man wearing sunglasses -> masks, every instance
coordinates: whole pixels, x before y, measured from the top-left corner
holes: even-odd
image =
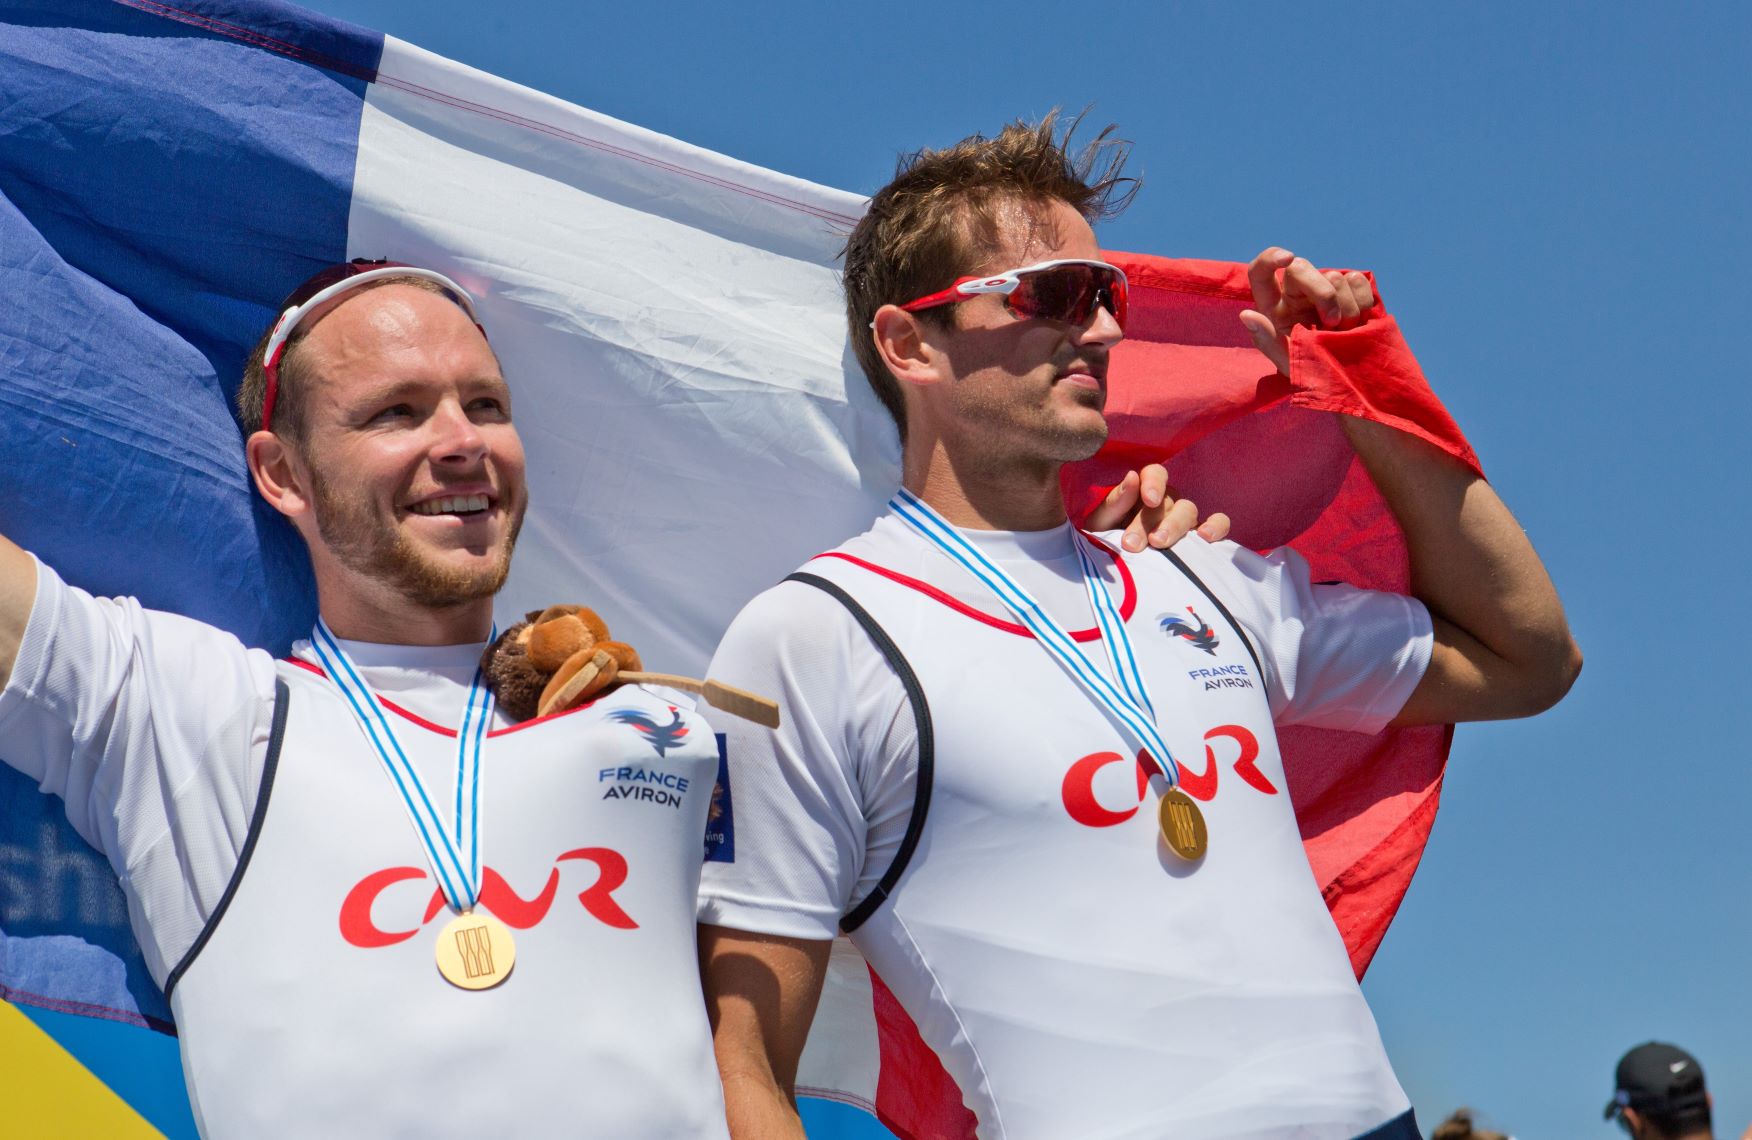
[[[800,1136],[792,1089],[835,932],[847,931],[874,971],[878,1007],[893,997],[956,1087],[921,1133],[964,1135],[969,1111],[981,1137],[1294,1137],[1410,1140],[1419,1134],[1308,865],[1286,789],[1274,723],[1374,732],[1385,726],[1529,715],[1560,699],[1581,664],[1550,581],[1512,518],[1488,486],[1426,444],[1377,425],[1345,419],[1345,430],[1406,531],[1417,599],[1310,583],[1304,561],[1189,537],[1165,552],[1077,532],[1067,521],[1058,472],[1101,446],[1108,360],[1128,318],[1125,275],[1103,262],[1089,222],[1124,202],[1119,152],[1101,142],[1073,160],[1049,121],[917,155],[874,200],[847,243],[845,277],[852,344],[903,438],[903,488],[872,527],[751,602],[723,638],[712,675],[782,698],[787,723],[772,735],[729,730],[736,858],[709,865],[701,888],[702,960],[734,1137]],[[1250,267],[1257,307],[1242,318],[1260,350],[1285,372],[1293,327],[1353,328],[1374,303],[1366,278],[1325,272],[1274,247]],[[899,1021],[882,1022],[882,1081],[929,1090]]]
[[[250,362],[238,401],[257,489],[308,543],[321,619],[281,662],[209,626],[76,590],[16,546],[0,538],[0,727],[7,760],[65,799],[70,820],[116,866],[149,968],[172,1002],[195,1115],[206,1135],[721,1137],[725,1123],[694,954],[695,884],[718,754],[709,728],[659,693],[631,685],[576,711],[513,725],[497,714],[478,669],[525,506],[524,460],[507,385],[462,285],[428,269],[354,262],[317,275],[291,295]],[[676,809],[651,813],[602,795],[602,770],[662,781]],[[639,724],[672,726],[660,750]]]

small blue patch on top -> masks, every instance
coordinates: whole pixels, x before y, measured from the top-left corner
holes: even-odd
[[[717,733],[715,737],[718,745],[719,761],[717,777],[710,806],[705,834],[704,861],[734,863],[734,834],[731,787],[727,762],[727,745],[725,733]]]

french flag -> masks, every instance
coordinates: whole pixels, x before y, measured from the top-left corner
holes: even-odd
[[[230,404],[246,355],[288,289],[321,267],[353,257],[384,257],[438,269],[469,287],[515,392],[533,500],[501,616],[563,600],[590,603],[653,664],[697,675],[741,602],[869,522],[899,482],[899,441],[848,352],[835,255],[864,200],[654,134],[279,0],[0,0],[0,530],[85,589],[187,614],[280,654],[313,624],[315,597],[299,539],[252,494]],[[1471,457],[1384,314],[1358,333],[1297,335],[1296,375],[1279,378],[1253,349],[1235,315],[1249,303],[1241,266],[1113,253],[1134,280],[1131,333],[1111,367],[1112,442],[1066,478],[1074,510],[1135,463],[1167,459],[1175,483],[1207,510],[1228,510],[1245,545],[1298,547],[1320,577],[1403,591],[1407,558],[1397,529],[1327,412],[1373,415]],[[170,1013],[131,942],[124,900],[105,862],[68,828],[59,803],[0,765],[0,997],[170,1031]],[[1360,974],[1398,907],[1433,821],[1449,734],[1439,727],[1364,737],[1309,730],[1285,732],[1286,762],[1310,860]],[[843,945],[801,1084],[876,1112],[905,1136],[954,1135],[960,1100],[883,987]]]

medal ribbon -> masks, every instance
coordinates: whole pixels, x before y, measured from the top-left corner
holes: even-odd
[[[423,779],[406,756],[378,700],[365,685],[356,667],[324,620],[319,618],[310,642],[325,671],[344,696],[363,734],[376,752],[406,808],[449,905],[459,913],[471,910],[478,898],[481,882],[479,815],[482,747],[494,710],[494,697],[477,666],[457,734],[458,748],[456,788],[451,828],[445,828]]]
[[[1054,659],[1102,706],[1130,731],[1137,743],[1151,754],[1171,787],[1180,783],[1178,767],[1156,725],[1153,707],[1143,682],[1126,628],[1082,540],[1076,543],[1084,584],[1110,662],[1119,681],[1118,688],[1082,654],[1068,633],[1018,583],[962,535],[933,508],[903,487],[888,505],[904,523],[982,582],[1031,633]]]

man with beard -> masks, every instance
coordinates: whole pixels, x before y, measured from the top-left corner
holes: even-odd
[[[477,670],[526,505],[523,450],[511,417],[511,393],[463,288],[433,271],[357,262],[326,271],[296,291],[252,358],[239,396],[249,467],[261,494],[307,541],[321,618],[284,662],[183,617],[88,595],[0,538],[0,728],[6,760],[64,799],[74,827],[109,858],[124,885],[134,931],[175,1012],[195,1115],[206,1135],[574,1135],[657,1137],[722,1135],[723,1111],[693,954],[693,911],[703,831],[718,758],[710,729],[660,695],[633,685],[575,711],[513,726],[498,716]],[[661,806],[603,794],[624,780],[661,780],[675,795]],[[639,723],[676,724],[657,746]]]
[[[701,889],[702,959],[734,1137],[800,1136],[792,1089],[836,931],[848,932],[877,975],[883,1086],[935,1092],[896,1001],[955,1085],[915,1132],[988,1137],[1415,1139],[1419,1134],[1308,863],[1286,788],[1275,723],[1375,733],[1385,726],[1531,715],[1562,697],[1581,665],[1554,589],[1526,538],[1490,487],[1432,446],[1379,424],[1344,417],[1344,430],[1406,534],[1414,598],[1312,582],[1301,558],[1186,538],[1164,552],[1077,531],[1066,519],[1059,472],[1101,446],[1109,352],[1124,334],[1128,281],[1103,258],[1089,222],[1124,201],[1119,150],[1108,144],[1073,158],[1049,121],[915,155],[873,200],[846,243],[845,285],[851,343],[902,437],[903,487],[874,525],[751,602],[724,636],[711,675],[781,697],[787,716],[776,734],[729,730],[729,776],[737,814],[735,861],[710,863]],[[1375,301],[1362,274],[1326,273],[1274,246],[1249,266],[1256,307],[1241,317],[1261,353],[1287,375],[1292,334],[1362,328]]]

